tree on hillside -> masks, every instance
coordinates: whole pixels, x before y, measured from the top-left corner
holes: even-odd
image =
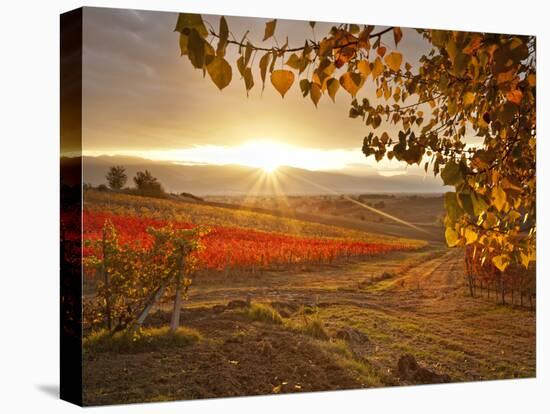
[[[217,30],[196,14],[179,14],[176,25],[181,52],[194,67],[206,73],[221,91],[233,80],[233,67],[225,58],[226,49],[233,46],[239,55],[235,65],[248,93],[254,86],[253,65],[258,66],[263,90],[267,78],[283,98],[292,85],[297,83],[304,98],[309,96],[315,107],[325,94],[333,101],[341,88],[352,97],[349,115],[366,123],[366,133],[362,148],[365,155],[379,161],[386,158],[423,166],[426,172],[430,170],[456,191],[445,194],[445,236],[449,246],[469,245],[478,261],[490,260],[499,270],[504,270],[512,263],[521,263],[526,267],[535,259],[536,215],[536,111],[536,76],[535,37],[525,36],[434,30],[416,30],[430,46],[417,62],[404,62],[398,46],[403,36],[402,28],[392,27],[376,30],[374,26],[347,24],[334,25],[323,37],[315,33],[315,22],[309,22],[313,39],[306,39],[298,46],[275,40],[277,20],[266,22],[262,45],[254,44],[248,39],[248,30],[240,40],[231,33],[225,18],[221,16]],[[362,88],[371,90],[374,97],[362,98],[358,96]],[[465,139],[477,137],[478,145],[468,145]],[[387,132],[397,129],[397,134]]]
[[[142,195],[157,197],[163,196],[165,193],[163,188],[160,182],[147,170],[143,171],[138,171],[133,179],[136,186],[137,192]]]
[[[125,172],[125,168],[122,166],[112,166],[109,170],[106,176],[107,181],[110,188],[115,190],[119,190],[123,188],[127,181],[127,176]]]

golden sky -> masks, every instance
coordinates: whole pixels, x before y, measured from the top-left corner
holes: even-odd
[[[133,155],[153,159],[192,163],[239,164],[272,168],[282,165],[318,170],[375,170],[387,175],[405,172],[423,174],[420,169],[395,162],[367,160],[361,152],[362,139],[370,131],[360,120],[348,118],[351,97],[341,88],[334,103],[324,95],[316,109],[309,98],[303,99],[296,81],[284,99],[268,84],[262,95],[260,73],[255,71],[255,86],[247,99],[243,83],[234,64],[237,58],[235,51],[228,51],[227,58],[233,65],[233,82],[220,92],[208,77],[204,79],[201,71],[193,69],[186,56],[180,57],[177,33],[173,31],[177,17],[175,13],[91,8],[84,9],[83,116],[83,150],[85,155]],[[290,45],[300,45],[313,35],[308,22],[280,20],[277,24],[276,36],[281,43],[288,34]],[[227,17],[230,29],[238,39],[248,29],[253,43],[260,44],[267,19]],[[427,48],[424,42],[413,30],[405,30],[405,36],[398,48],[411,63]],[[331,24],[323,23],[315,26],[315,37],[320,40],[330,29]],[[358,97],[374,97],[374,84],[368,80]],[[220,16],[203,16],[217,30]],[[393,40],[387,36],[388,48],[394,48]],[[371,24],[376,22],[355,22]]]

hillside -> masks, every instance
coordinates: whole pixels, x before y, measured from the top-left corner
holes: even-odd
[[[441,193],[445,191],[439,177],[408,175],[385,177],[373,172],[364,176],[344,174],[335,172],[312,171],[289,167],[281,167],[275,172],[276,181],[266,178],[262,169],[233,165],[186,165],[169,162],[154,161],[133,157],[108,156],[90,157],[83,157],[84,181],[95,186],[104,183],[107,170],[114,165],[124,165],[129,177],[133,177],[137,171],[147,169],[162,183],[169,192],[188,192],[199,195],[238,195],[254,193],[259,194],[320,194],[333,192],[346,193]]]
[[[303,221],[298,219],[286,217],[280,217],[270,214],[232,208],[225,208],[207,205],[169,200],[158,199],[114,193],[106,193],[94,190],[87,190],[84,195],[84,209],[94,211],[108,211],[115,214],[185,222],[208,225],[230,226],[298,236],[351,239],[369,242],[382,242],[388,244],[401,244],[405,242],[420,247],[426,243],[421,241],[395,237],[310,221]]]

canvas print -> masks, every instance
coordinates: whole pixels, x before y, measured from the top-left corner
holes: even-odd
[[[535,377],[536,364],[536,41],[535,36],[411,28],[376,25],[377,21],[337,23],[84,7],[61,16],[61,133],[62,397],[82,405],[96,405],[338,390]]]

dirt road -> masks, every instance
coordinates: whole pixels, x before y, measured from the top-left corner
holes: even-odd
[[[196,329],[203,334],[204,340],[186,349],[163,349],[143,354],[114,355],[108,353],[85,355],[86,400],[90,403],[227,396],[412,384],[416,382],[401,378],[396,364],[401,356],[411,353],[421,366],[435,373],[448,375],[451,381],[464,381],[535,376],[535,313],[529,310],[497,305],[492,300],[468,298],[464,287],[462,254],[458,251],[434,247],[424,252],[400,253],[338,266],[292,272],[268,272],[253,278],[232,277],[217,281],[196,280],[181,315],[182,324]],[[254,303],[268,303],[280,312],[286,322],[282,326],[250,320],[240,307],[248,297]],[[330,340],[314,339],[298,327],[318,320],[329,335]],[[166,324],[169,319],[168,303],[151,316],[150,324]]]

